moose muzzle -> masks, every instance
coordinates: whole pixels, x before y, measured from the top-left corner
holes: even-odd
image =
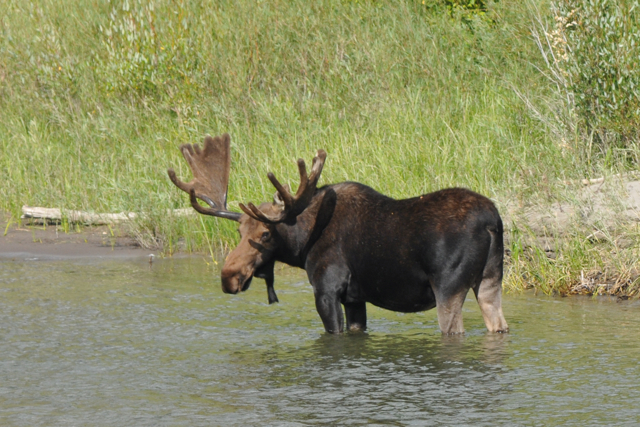
[[[245,268],[247,269],[238,270],[234,268],[228,268],[226,266],[222,268],[221,279],[222,289],[224,293],[235,294],[242,291],[246,291],[250,286],[253,276],[253,269]]]

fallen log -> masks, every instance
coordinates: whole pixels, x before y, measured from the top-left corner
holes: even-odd
[[[580,183],[585,186],[588,186],[602,183],[608,179],[621,178],[623,179],[629,177],[635,177],[640,175],[637,171],[629,171],[622,173],[614,174],[607,177],[602,177],[590,179],[572,180],[565,180],[564,183],[566,185],[575,185],[576,183]]]
[[[64,210],[57,208],[48,208],[23,206],[21,219],[31,219],[61,222],[64,219],[71,223],[81,223],[89,225],[102,225],[115,224],[135,219],[141,216],[134,212],[108,213],[93,213],[75,210]],[[178,209],[166,211],[168,215],[181,216],[188,216],[196,214],[193,209]]]

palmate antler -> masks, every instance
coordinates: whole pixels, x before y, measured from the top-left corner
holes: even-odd
[[[252,203],[250,203],[246,206],[240,202],[239,206],[244,212],[251,217],[259,221],[272,224],[279,223],[296,216],[303,212],[310,203],[315,193],[318,181],[320,177],[327,154],[324,150],[319,150],[313,160],[311,172],[308,177],[304,160],[298,159],[298,165],[300,177],[300,184],[294,197],[292,196],[287,186],[283,186],[276,178],[273,173],[268,173],[268,177],[278,192],[278,195],[283,205],[282,211],[277,215],[273,216],[265,214]]]
[[[173,169],[168,169],[168,174],[172,182],[180,189],[190,194],[190,201],[195,210],[203,214],[239,221],[241,214],[237,212],[228,211],[226,205],[230,166],[230,138],[228,134],[214,137],[206,136],[202,150],[198,144],[184,144],[179,147],[190,167],[194,178],[187,184],[178,179]],[[209,204],[210,208],[206,208],[197,203],[196,197]]]

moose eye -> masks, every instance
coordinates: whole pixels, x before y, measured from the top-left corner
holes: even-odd
[[[268,240],[270,237],[270,233],[271,232],[267,231],[262,234],[261,239],[263,241]]]

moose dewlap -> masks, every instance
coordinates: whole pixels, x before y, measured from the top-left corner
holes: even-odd
[[[339,333],[344,331],[344,317],[349,330],[366,330],[366,302],[394,311],[415,312],[436,308],[441,331],[446,334],[463,333],[462,306],[469,289],[474,291],[487,328],[490,332],[508,332],[508,327],[502,312],[501,301],[503,266],[503,225],[496,207],[488,198],[464,188],[451,188],[404,200],[393,200],[360,183],[346,182],[316,188],[327,154],[319,149],[308,175],[303,159],[298,160],[300,183],[295,196],[269,172],[268,176],[277,191],[272,203],[240,205],[245,214],[227,211],[226,203],[230,164],[230,136],[225,134],[214,138],[207,136],[203,146],[184,144],[180,148],[195,177],[188,184],[179,180],[171,168],[167,171],[173,183],[190,195],[191,204],[198,212],[239,222],[240,242],[227,258],[221,274],[223,292],[234,293],[247,290],[254,276],[265,279],[270,303],[278,301],[274,289],[274,265],[276,261],[305,269],[314,291],[316,307],[327,332]],[[209,208],[200,205],[196,199],[204,201]]]

